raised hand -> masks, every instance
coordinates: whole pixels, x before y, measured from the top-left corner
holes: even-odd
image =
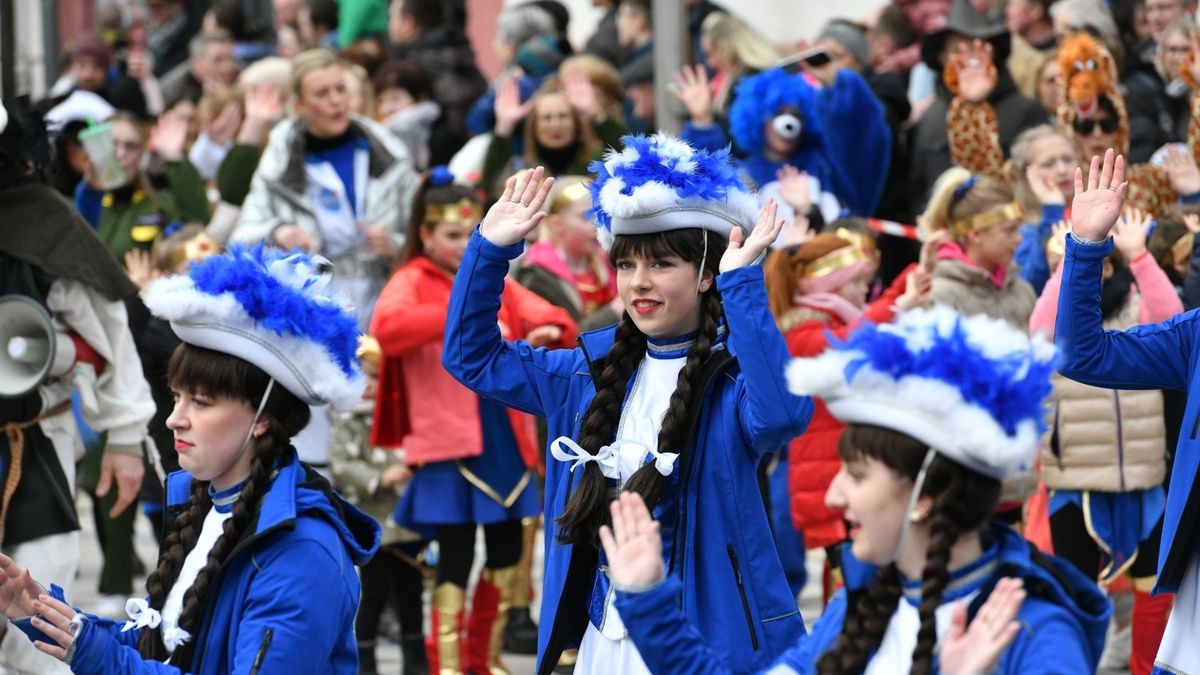
[[[971,45],[961,44],[953,58],[957,71],[959,95],[966,101],[976,103],[986,100],[996,86],[998,77],[993,58],[993,49],[991,44],[977,39]]]
[[[124,257],[125,266],[128,277],[140,290],[144,290],[156,276],[150,252],[135,248],[127,251]]]
[[[597,120],[603,118],[603,110],[599,102],[595,87],[586,73],[580,69],[572,69],[565,74],[564,83],[566,97],[569,103],[584,119]]]
[[[1053,178],[1042,173],[1040,169],[1034,165],[1027,166],[1025,177],[1032,193],[1041,205],[1065,205],[1065,198]]]
[[[919,267],[927,273],[931,275],[937,263],[937,250],[942,244],[950,241],[951,237],[949,231],[945,230],[939,230],[930,234],[924,241],[921,246],[919,258]]]
[[[532,98],[522,103],[520,99],[520,92],[517,80],[513,78],[502,83],[496,93],[493,107],[495,118],[494,131],[503,136],[511,136],[519,123],[523,120],[532,108],[533,104]]]
[[[1147,250],[1146,244],[1147,234],[1152,220],[1148,213],[1136,208],[1127,208],[1117,222],[1113,230],[1115,247],[1122,253],[1128,263],[1134,260]]]
[[[682,102],[688,112],[693,124],[698,127],[708,127],[713,123],[712,98],[706,71],[702,65],[690,66],[684,65],[676,76],[674,82],[666,84],[666,91]]]
[[[600,537],[608,563],[611,582],[619,590],[636,590],[652,586],[664,578],[665,573],[659,524],[653,520],[641,497],[637,493],[623,492],[611,504],[612,528],[601,526]]]
[[[188,134],[188,122],[172,111],[168,111],[160,117],[150,136],[149,146],[155,153],[165,161],[177,161],[183,158]]]
[[[1172,187],[1179,196],[1189,196],[1200,193],[1200,171],[1191,155],[1184,152],[1179,146],[1171,145],[1165,154],[1165,165]]]
[[[285,99],[284,93],[273,85],[262,84],[245,91],[244,119],[237,137],[237,142],[246,145],[261,145],[271,129],[283,114]]]
[[[1002,655],[1015,638],[1020,629],[1020,623],[1015,620],[1025,596],[1022,580],[1008,577],[999,580],[984,604],[968,626],[966,604],[959,600],[953,608],[949,629],[942,641],[938,656],[940,672],[946,675],[972,675],[994,671]]]
[[[734,227],[730,234],[728,247],[719,262],[719,272],[724,273],[757,262],[765,253],[778,236],[785,221],[776,218],[777,205],[773,199],[768,199],[764,205],[754,228],[747,237],[740,227]]]
[[[806,213],[812,204],[809,187],[807,171],[800,171],[790,165],[785,165],[776,172],[776,178],[779,183],[779,196],[800,215]]]
[[[911,271],[906,279],[905,291],[897,298],[896,305],[901,309],[910,309],[923,304],[927,298],[932,288],[932,275],[921,266],[918,266]]]
[[[541,209],[554,183],[554,178],[544,178],[544,168],[539,166],[534,169],[509,178],[505,185],[505,190],[501,197],[486,213],[480,227],[480,233],[490,242],[499,246],[511,246],[525,239],[528,233],[534,230],[547,215]]]
[[[1107,238],[1123,208],[1127,185],[1124,178],[1124,159],[1110,148],[1102,160],[1098,155],[1092,158],[1085,191],[1082,168],[1076,168],[1074,179],[1075,193],[1071,208],[1072,231],[1077,238],[1090,242],[1102,242]]]

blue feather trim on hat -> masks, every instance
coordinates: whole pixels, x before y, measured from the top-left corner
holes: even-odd
[[[757,216],[758,203],[730,158],[728,149],[712,152],[694,149],[683,140],[664,134],[624,136],[622,151],[609,151],[602,161],[593,162],[588,169],[597,177],[589,186],[593,204],[589,214],[604,232],[612,235],[649,233],[690,227],[709,229],[727,237],[734,226],[750,231]]]
[[[787,371],[791,392],[821,397],[834,415],[845,422],[887,427],[912,436],[971,469],[998,479],[1030,468],[1046,423],[1045,401],[1051,393],[1054,347],[1039,336],[1033,339],[1002,321],[979,315],[965,318],[944,305],[902,313],[893,324],[865,324],[843,341],[831,340],[831,348],[819,357],[793,360]]]
[[[235,245],[225,254],[206,258],[192,264],[189,273],[154,282],[145,295],[146,306],[157,316],[168,321],[183,341],[237,356],[261,368],[297,396],[311,404],[335,403],[339,408],[354,404],[361,397],[363,378],[355,352],[358,339],[357,322],[334,295],[329,285],[328,262],[317,256],[258,246],[250,249]]]

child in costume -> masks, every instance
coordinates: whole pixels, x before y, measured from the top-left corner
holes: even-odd
[[[1055,374],[1050,429],[1042,440],[1041,479],[1049,489],[1049,524],[1056,554],[1072,562],[1085,575],[1096,576],[1104,587],[1126,574],[1134,584],[1130,671],[1135,675],[1149,675],[1161,639],[1172,599],[1170,595],[1151,596],[1165,501],[1164,489],[1167,430],[1164,415],[1164,393],[1157,390],[1116,391],[1089,386]],[[1184,308],[1169,279],[1146,249],[1146,235],[1150,219],[1139,212],[1122,219],[1116,229],[1116,250],[1104,263],[1101,303],[1105,328],[1117,330],[1164,321],[1182,312]],[[1029,330],[1053,338],[1062,281],[1061,266],[1050,279],[1034,307]],[[1061,250],[1061,238],[1051,241]]]
[[[1072,179],[1074,168],[1078,165],[1073,144],[1068,136],[1057,128],[1047,124],[1031,128],[1018,135],[1012,144],[1008,175],[1016,197],[1028,222],[1020,226],[1021,241],[1014,256],[1021,278],[1028,282],[1037,294],[1041,293],[1051,273],[1046,261],[1045,248],[1054,227],[1067,217],[1066,207],[1072,196]]]
[[[453,182],[449,171],[436,169],[418,192],[418,228],[407,240],[404,265],[385,286],[372,321],[371,334],[379,340],[384,356],[372,438],[375,445],[402,447],[415,474],[393,517],[401,525],[432,534],[439,544],[430,636],[437,644],[430,652],[431,669],[444,672],[479,671],[506,672],[499,658],[522,547],[522,520],[540,512],[534,472],[538,441],[532,416],[506,408],[493,398],[480,397],[454,380],[443,366],[443,335],[447,327],[451,293],[472,230],[483,214],[478,194]],[[526,340],[541,346],[571,344],[577,331],[567,313],[513,282],[503,288],[503,309],[493,326],[508,338]],[[465,622],[466,592],[475,551],[476,531],[482,524],[487,544],[487,559]],[[465,642],[459,639],[465,623]]]
[[[355,356],[356,320],[330,296],[325,260],[260,248],[239,249],[195,263],[188,274],[157,281],[143,297],[149,309],[170,324],[183,342],[171,358],[167,377],[177,401],[167,424],[173,430],[182,468],[167,479],[166,502],[171,521],[157,569],[147,579],[148,598],[128,601],[129,621],[123,624],[76,613],[57,592],[47,596],[25,570],[3,556],[0,563],[8,582],[0,588],[0,604],[8,616],[39,615],[18,624],[41,651],[68,662],[75,673],[357,673],[357,655],[353,627],[360,586],[354,566],[365,563],[379,546],[380,530],[375,521],[334,494],[328,483],[299,461],[288,440],[307,424],[311,405],[350,406],[361,397],[363,381]]]
[[[870,236],[843,230],[819,234],[800,245],[774,251],[764,266],[771,309],[793,356],[816,356],[828,349],[832,340],[845,339],[851,330],[866,322],[879,324],[891,321],[897,309],[909,309],[923,302],[930,289],[929,271],[913,264],[901,273],[879,298],[867,305],[868,285],[877,266],[875,242]],[[822,401],[816,399],[814,418],[805,433],[793,440],[782,463],[791,518],[788,525],[804,532],[804,544],[810,548],[827,548],[828,573],[836,571],[837,545],[847,539],[842,514],[825,506],[823,498],[840,465],[836,440],[845,426],[830,414]],[[826,602],[835,588],[830,576],[824,586]],[[939,241],[935,239],[925,245],[925,257],[928,265],[932,247]],[[782,525],[776,523],[776,537]]]
[[[384,530],[378,553],[361,568],[362,600],[356,617],[355,630],[358,646],[360,675],[377,675],[376,642],[383,610],[390,605],[399,616],[400,645],[406,672],[417,673],[427,666],[423,634],[424,549],[427,543],[420,535],[397,525],[390,516],[413,474],[406,465],[403,449],[381,448],[369,442],[382,352],[377,340],[369,336],[362,336],[357,353],[367,383],[362,400],[350,410],[332,413],[332,441],[329,454],[334,487],[349,501],[376,519]]]
[[[852,214],[865,216],[872,215],[883,189],[891,152],[891,135],[881,105],[860,75],[847,69],[833,69],[823,87],[817,89],[800,76],[775,68],[741,79],[736,86],[736,94],[729,112],[729,133],[743,158],[742,168],[759,189],[776,181],[779,170],[788,165],[808,173],[815,204],[823,201],[815,196],[827,193]],[[684,139],[697,147],[717,150],[729,144],[725,132],[709,119],[696,118],[684,128]],[[837,210],[824,214],[827,222],[837,217]]]
[[[786,394],[783,373],[787,349],[768,311],[759,259],[782,227],[769,203],[750,230],[758,205],[724,152],[707,153],[666,135],[626,137],[623,150],[594,165],[593,210],[617,272],[618,288],[627,309],[619,325],[582,335],[578,350],[547,351],[504,340],[494,321],[510,260],[520,255],[523,238],[545,218],[540,209],[552,187],[541,168],[510,182],[469,243],[450,301],[443,359],[448,370],[476,392],[527,412],[546,416],[552,441],[546,465],[545,538],[546,562],[540,623],[538,673],[550,673],[563,649],[579,646],[577,673],[644,673],[648,670],[623,629],[597,536],[613,494],[622,489],[644,494],[660,521],[672,569],[684,579],[680,602],[715,651],[743,670],[764,666],[805,631],[776,554],[757,479],[759,464],[805,428],[813,408],[810,399]]]
[[[1115,247],[1108,235],[1116,223],[1128,190],[1123,159],[1110,149],[1102,160],[1093,156],[1085,192],[1082,171],[1076,171],[1071,234],[1066,239],[1055,333],[1062,356],[1058,369],[1064,376],[1092,386],[1128,389],[1169,389],[1189,392],[1182,430],[1171,470],[1158,557],[1157,582],[1150,594],[1175,593],[1175,601],[1155,661],[1155,673],[1200,672],[1200,651],[1194,639],[1200,629],[1200,558],[1197,554],[1196,478],[1200,461],[1195,423],[1200,404],[1193,375],[1196,367],[1196,309],[1177,315],[1160,324],[1133,327],[1125,331],[1105,330],[1101,305],[1102,263]]]
[[[988,521],[999,497],[1001,477],[1032,465],[1044,419],[1043,401],[1050,391],[1052,348],[999,321],[980,316],[966,318],[941,306],[905,313],[890,325],[865,325],[821,356],[795,360],[787,373],[792,391],[821,397],[833,414],[848,425],[838,444],[843,466],[827,492],[827,505],[844,511],[853,544],[843,549],[846,586],[829,605],[809,635],[773,663],[769,673],[1089,673],[1095,671],[1111,606],[1091,581],[1065,562],[1041,554],[1008,525]],[[620,611],[634,640],[655,672],[740,673],[707,647],[677,607],[680,579],[664,570],[656,529],[633,495],[612,508],[616,532],[602,531]],[[1019,580],[1027,597],[1010,604],[1013,579]]]

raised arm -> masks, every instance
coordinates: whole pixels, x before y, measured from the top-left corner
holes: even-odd
[[[538,226],[545,214],[540,210],[552,186],[553,179],[543,180],[544,170],[539,167],[519,177],[510,178],[500,199],[489,211],[468,245],[455,279],[447,315],[442,361],[447,371],[464,385],[481,395],[526,412],[544,416],[562,406],[573,369],[574,351],[535,349],[525,341],[508,342],[502,339],[497,319],[509,261],[519,255],[524,236]]]
[[[997,72],[992,60],[992,49],[990,45],[977,40],[970,47],[963,45],[947,64],[944,76],[948,87],[955,95],[948,106],[946,126],[952,160],[955,165],[964,167],[973,172],[1004,181],[1004,157],[999,138],[999,125],[996,112],[987,99],[997,83]]]
[[[1100,297],[1102,260],[1114,249],[1109,234],[1115,224],[1125,197],[1124,160],[1110,149],[1101,164],[1099,157],[1093,157],[1086,192],[1080,170],[1076,170],[1073,208],[1073,232],[1067,239],[1055,332],[1060,358],[1059,373],[1092,386],[1129,389],[1168,389],[1186,390],[1188,374],[1185,364],[1189,363],[1195,332],[1195,312],[1177,316],[1162,324],[1141,326],[1125,331],[1103,330]]]

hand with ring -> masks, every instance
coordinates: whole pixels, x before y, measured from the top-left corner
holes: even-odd
[[[546,216],[542,209],[554,182],[554,178],[544,178],[544,167],[538,166],[537,168],[509,178],[505,186],[505,191],[497,202],[489,209],[480,226],[480,233],[490,242],[498,246],[511,246],[525,239],[527,235],[535,229]]]
[[[1109,148],[1102,161],[1098,155],[1092,158],[1087,178],[1087,188],[1085,191],[1082,168],[1076,168],[1074,179],[1074,195],[1071,211],[1072,233],[1078,239],[1089,242],[1103,242],[1108,236],[1120,215],[1124,203],[1127,185],[1124,176],[1125,171],[1124,158]]]

